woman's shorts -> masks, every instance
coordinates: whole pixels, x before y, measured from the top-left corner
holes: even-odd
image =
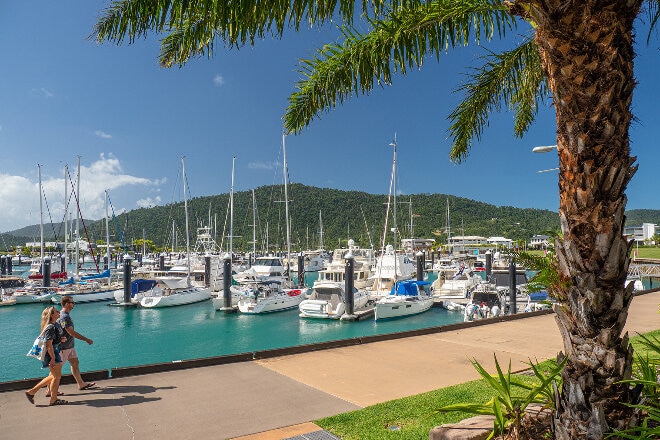
[[[58,344],[54,344],[53,346],[55,357],[55,362],[58,363],[62,363],[62,360],[60,354],[60,345]],[[42,368],[49,368],[50,360],[51,362],[51,357],[48,351],[45,355],[42,365]]]

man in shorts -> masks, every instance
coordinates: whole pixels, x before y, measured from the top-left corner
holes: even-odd
[[[75,305],[74,299],[68,295],[64,295],[61,299],[61,305],[62,307],[60,316],[57,321],[64,330],[66,341],[61,343],[61,348],[60,355],[63,363],[69,362],[72,374],[75,379],[80,390],[85,390],[94,386],[96,382],[86,382],[82,379],[79,368],[79,360],[74,345],[75,339],[83,340],[89,344],[93,344],[93,340],[86,337],[75,331],[73,323],[70,314]]]

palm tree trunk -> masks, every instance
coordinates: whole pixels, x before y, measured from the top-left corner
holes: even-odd
[[[556,414],[556,438],[602,439],[605,433],[629,423],[633,412],[622,404],[631,401],[629,387],[618,382],[631,376],[632,352],[627,335],[622,335],[633,291],[624,287],[630,260],[631,245],[623,234],[626,202],[625,190],[636,169],[629,147],[629,127],[632,117],[630,109],[635,82],[633,72],[633,21],[639,10],[641,1],[591,0],[533,0],[515,3],[531,5],[524,14],[537,24],[536,41],[548,79],[556,111],[560,201],[559,213],[563,237],[557,244],[557,255],[561,274],[570,287],[554,293],[560,301],[554,310],[568,360],[562,375],[563,381],[559,407]]]

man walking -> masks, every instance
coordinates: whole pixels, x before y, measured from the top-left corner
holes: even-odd
[[[74,340],[79,339],[84,341],[91,345],[94,341],[86,337],[77,332],[74,328],[73,321],[70,314],[75,305],[74,299],[70,295],[66,295],[61,298],[61,302],[62,310],[58,322],[65,331],[66,341],[61,343],[61,348],[60,355],[63,363],[69,362],[72,374],[75,379],[80,390],[85,390],[94,386],[96,382],[84,382],[80,374],[78,357],[74,345]]]

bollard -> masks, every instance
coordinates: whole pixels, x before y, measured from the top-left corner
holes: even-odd
[[[424,277],[424,263],[425,265],[424,257],[424,253],[420,251],[416,254],[416,261],[417,265],[416,272],[417,270],[416,280],[419,281],[423,281]]]
[[[124,297],[123,295],[124,304],[131,304],[131,296],[132,292],[131,285],[132,274],[131,273],[132,269],[131,262],[131,258],[129,255],[125,255],[123,262],[123,285]]]
[[[509,267],[509,300],[510,310],[509,314],[517,314],[516,297],[516,267],[515,262],[516,261],[512,260]]]
[[[345,311],[340,320],[355,320],[356,318],[354,311],[354,257],[350,251],[344,256],[345,262],[345,293],[344,291],[345,299]]]
[[[109,262],[108,257],[106,254],[103,258],[103,266],[104,270],[110,269],[109,268]]]
[[[301,252],[298,256],[298,286],[302,289],[305,285],[305,277],[304,258],[304,254]]]
[[[205,287],[209,288],[211,285],[211,258],[210,254],[206,253],[204,258],[205,264]]]
[[[485,253],[485,265],[486,277],[486,281],[490,281],[489,280],[492,273],[492,254],[490,250]]]
[[[231,286],[232,272],[231,268],[232,264],[232,260],[231,256],[228,252],[224,257],[223,264],[223,291],[224,307],[220,309],[226,313],[234,312],[232,305],[232,297],[230,288]]]
[[[50,287],[51,275],[51,262],[50,258],[46,257],[43,262],[43,266],[42,270],[43,274],[43,287]]]
[[[165,255],[164,253],[159,255],[159,269],[160,271],[164,271],[165,269]]]

